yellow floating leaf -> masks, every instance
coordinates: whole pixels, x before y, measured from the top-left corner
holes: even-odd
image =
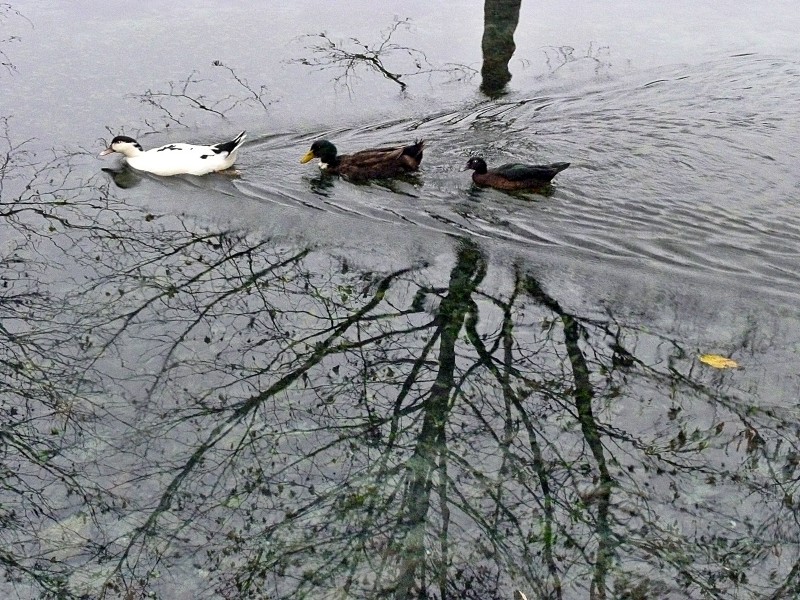
[[[720,355],[712,354],[704,354],[699,356],[699,360],[703,363],[715,368],[719,369],[734,368],[738,368],[739,366],[737,362],[729,358]]]

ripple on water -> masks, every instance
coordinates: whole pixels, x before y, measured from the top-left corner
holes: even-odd
[[[793,259],[800,237],[800,217],[796,208],[799,136],[795,115],[800,95],[800,67],[795,63],[748,54],[690,67],[675,67],[613,81],[604,80],[567,94],[547,94],[489,102],[480,101],[462,110],[410,120],[394,120],[353,129],[271,137],[270,167],[293,175],[278,186],[253,168],[249,184],[239,187],[245,195],[281,205],[317,209],[459,235],[472,235],[514,245],[523,253],[528,247],[571,255],[577,260],[601,258],[628,261],[631,267],[734,276],[785,289],[796,288],[797,274]],[[343,152],[423,138],[429,141],[420,178],[400,189],[335,181],[325,189],[315,185],[316,171],[295,163],[307,144],[316,137],[332,137]],[[509,161],[540,162],[568,160],[573,165],[556,179],[550,196],[514,197],[497,191],[472,189],[469,174],[458,171],[471,154],[482,154],[491,165]],[[308,168],[299,182],[296,174],[299,168]]]

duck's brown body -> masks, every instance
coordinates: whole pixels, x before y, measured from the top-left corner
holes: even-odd
[[[352,179],[383,178],[388,178],[412,172],[417,171],[423,156],[423,141],[404,147],[370,149],[338,157],[338,164],[333,167],[334,172]]]
[[[391,178],[418,170],[423,157],[424,141],[418,141],[413,144],[405,146],[368,149],[347,155],[338,155],[335,146],[325,140],[318,140],[312,144],[311,149],[300,161],[307,162],[315,157],[320,159],[321,166],[326,173],[336,174],[355,180],[361,180],[375,178]]]
[[[508,163],[489,170],[484,160],[480,158],[471,158],[465,168],[474,170],[472,177],[474,183],[480,186],[485,186],[508,191],[533,190],[540,189],[547,185],[558,173],[569,167],[571,163],[561,162],[544,165],[529,165],[517,163]]]

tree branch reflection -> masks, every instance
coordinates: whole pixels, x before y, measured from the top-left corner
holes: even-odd
[[[203,226],[183,217],[144,213],[123,204],[101,180],[80,181],[68,155],[36,156],[7,140],[0,175],[4,245],[0,266],[2,469],[3,566],[25,597],[121,597],[278,598],[318,596],[508,598],[516,588],[533,598],[698,596],[789,597],[796,591],[797,424],[792,409],[754,404],[749,390],[736,389],[735,381],[697,370],[683,342],[625,322],[624,314],[587,318],[568,308],[523,263],[512,269],[493,265],[476,242],[461,240],[448,270],[420,264],[385,272],[369,272],[325,251]]]

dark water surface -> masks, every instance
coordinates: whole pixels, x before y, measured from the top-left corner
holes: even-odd
[[[240,3],[0,3],[0,410],[2,414],[0,594],[3,598],[511,598],[518,589],[530,599],[800,598],[798,350],[800,346],[798,274],[800,138],[800,14],[790,2],[726,2],[709,9],[691,3],[491,2],[364,2]],[[249,131],[234,176],[155,178],[95,156],[114,134],[132,135],[147,148],[175,141],[218,142],[243,129]],[[428,142],[421,172],[411,179],[361,184],[321,177],[316,166],[298,164],[312,140],[329,137],[343,152],[423,138]],[[489,163],[571,161],[545,193],[515,195],[475,188],[460,167],[475,153]],[[698,361],[704,352],[731,357],[741,368],[718,370]]]

